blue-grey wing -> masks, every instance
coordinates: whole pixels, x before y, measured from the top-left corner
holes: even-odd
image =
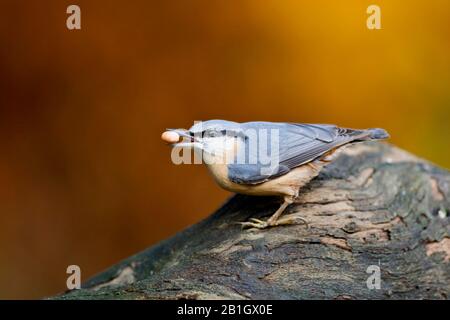
[[[266,145],[258,143],[258,155],[254,155],[247,144],[246,149],[239,149],[248,155],[244,164],[242,161],[228,165],[228,176],[231,181],[241,184],[258,184],[278,176],[284,175],[294,168],[311,161],[321,156],[327,152],[337,147],[360,138],[364,136],[365,130],[357,130],[340,128],[333,125],[317,124],[273,123],[267,122],[254,122],[243,124],[246,127],[253,129],[265,129],[270,138],[264,141]],[[272,145],[271,140],[273,136],[269,133],[274,128],[279,135],[276,139],[279,143]],[[263,160],[262,155],[269,155],[274,161],[267,163],[267,157]],[[253,155],[253,162],[249,161]],[[246,141],[249,145],[252,142]]]

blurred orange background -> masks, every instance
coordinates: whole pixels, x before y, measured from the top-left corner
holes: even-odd
[[[175,166],[170,162],[170,149],[159,138],[166,127],[190,127],[194,121],[218,118],[239,121],[257,120],[332,123],[349,127],[383,127],[391,133],[391,142],[443,167],[450,168],[450,90],[450,2],[444,0],[416,1],[238,1],[57,1],[2,1],[0,24],[0,298],[41,298],[65,290],[67,265],[80,265],[84,280],[114,263],[163,239],[207,216],[230,195],[217,187],[201,165]],[[66,27],[66,7],[77,3],[81,8],[81,31],[69,31]],[[368,30],[366,9],[372,2],[380,6],[382,30]]]

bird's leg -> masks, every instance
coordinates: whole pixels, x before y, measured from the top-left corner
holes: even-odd
[[[239,223],[244,227],[251,228],[257,228],[261,229],[273,226],[297,224],[300,219],[308,228],[308,223],[303,218],[290,216],[278,219],[285,210],[289,204],[293,203],[296,198],[297,198],[301,188],[307,184],[314,178],[317,176],[323,167],[329,160],[329,158],[326,159],[322,160],[321,159],[308,163],[302,167],[304,171],[302,173],[299,179],[297,179],[295,184],[291,185],[293,186],[292,193],[284,197],[284,202],[274,214],[266,221],[254,218],[250,218],[248,222],[243,222]]]
[[[286,197],[285,196],[284,201],[277,211],[267,220],[267,224],[270,225],[275,225],[278,219],[288,206],[289,205],[293,202],[293,199],[290,197]]]
[[[250,218],[250,221],[246,222],[240,222],[243,228],[247,227],[248,228],[254,228],[263,229],[269,227],[276,226],[280,225],[295,224],[295,221],[289,218],[283,219],[278,219],[288,206],[293,202],[295,197],[290,196],[286,196],[283,203],[273,215],[266,221],[254,218]],[[302,218],[302,220],[306,223]]]

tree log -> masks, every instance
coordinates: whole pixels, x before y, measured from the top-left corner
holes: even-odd
[[[242,230],[236,222],[247,221],[250,217],[267,218],[279,207],[279,198],[235,195],[211,216],[164,241],[119,263],[88,281],[80,289],[67,292],[54,298],[59,299],[324,299],[447,299],[450,295],[450,177],[448,172],[391,145],[382,143],[368,142],[349,146],[310,183],[300,193],[298,200],[289,206],[285,214],[295,218],[300,217],[308,221],[309,228],[298,218],[298,224],[259,230]],[[380,273],[379,287],[374,277],[378,269]]]

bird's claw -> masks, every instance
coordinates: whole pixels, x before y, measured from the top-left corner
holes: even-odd
[[[260,224],[267,224],[267,222],[256,218],[250,218],[249,220],[255,223]]]
[[[302,223],[305,224],[307,229],[309,229],[309,226],[306,220],[302,218],[298,217],[296,218],[298,219],[293,219],[290,217],[288,218],[280,219],[276,221],[272,222],[270,220],[266,221],[255,218],[250,218],[249,220],[251,221],[241,222],[237,222],[237,224],[241,225],[243,229],[247,229],[246,228],[250,229],[254,228],[259,229],[264,229],[270,227],[282,225],[293,225],[298,224],[298,221],[304,222]]]
[[[239,222],[243,229],[248,228],[252,228],[263,229],[268,227],[269,225],[267,222],[259,219],[253,218],[249,218],[250,221],[244,222]]]

